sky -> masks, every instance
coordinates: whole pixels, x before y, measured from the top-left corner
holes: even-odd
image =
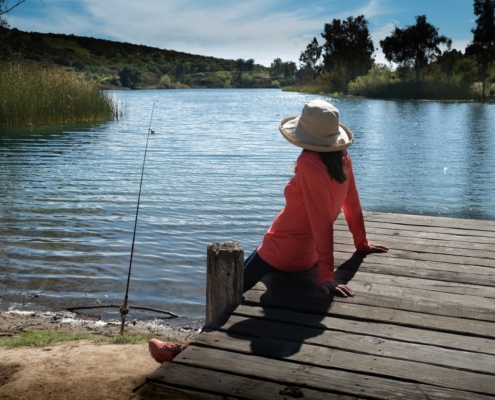
[[[331,23],[333,19],[345,19],[350,16],[364,15],[367,20],[371,37],[377,50],[374,55],[376,63],[387,63],[378,43],[391,33],[395,26],[402,28],[415,24],[415,16],[426,15],[427,21],[439,29],[439,33],[453,40],[452,48],[463,51],[472,38],[471,30],[475,25],[472,0],[137,0],[27,0],[9,13],[8,22],[11,27],[25,31],[71,34],[132,43],[195,54],[230,59],[254,59],[257,64],[269,66],[275,58],[299,63],[299,56],[314,37],[323,45],[322,33],[325,23]],[[16,0],[8,0],[11,4]]]

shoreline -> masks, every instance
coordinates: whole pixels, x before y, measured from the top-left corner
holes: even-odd
[[[147,377],[160,366],[149,354],[148,345],[144,340],[138,344],[111,344],[94,340],[83,339],[57,342],[38,347],[28,346],[9,348],[0,345],[0,398],[7,400],[28,399],[42,400],[46,399],[111,400],[129,399],[146,381]],[[48,311],[24,311],[12,310],[0,313],[0,344],[4,338],[12,338],[29,331],[47,331],[61,333],[89,334],[104,336],[119,336],[121,320],[90,320],[67,311],[54,312]],[[126,334],[152,334],[164,340],[171,340],[186,343],[192,340],[202,330],[189,327],[174,327],[155,319],[126,322]]]

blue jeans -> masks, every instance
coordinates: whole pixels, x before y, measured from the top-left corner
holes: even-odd
[[[256,250],[245,260],[244,267],[244,282],[243,291],[244,293],[249,290],[267,274],[273,272],[282,272],[275,268],[263,260],[258,254]]]

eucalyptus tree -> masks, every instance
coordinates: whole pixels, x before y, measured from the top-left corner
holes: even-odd
[[[322,47],[318,43],[316,36],[307,46],[305,51],[301,52],[299,59],[300,63],[300,69],[305,70],[310,77],[311,83],[313,83],[315,75],[317,71],[317,64],[321,56],[322,51]]]
[[[355,18],[351,16],[344,20],[335,19],[329,24],[325,24],[322,36],[325,40],[323,47],[324,53],[323,57],[324,71],[338,70],[341,76],[344,91],[346,91],[347,84],[361,75],[365,75],[371,68],[373,64],[374,45],[369,32],[368,23],[363,14]]]
[[[439,46],[442,44],[446,45],[449,50],[451,46],[452,40],[443,35],[439,35],[437,28],[426,21],[426,15],[416,16],[416,24],[402,29],[395,27],[391,35],[380,41],[380,45],[387,60],[398,64],[403,67],[409,66],[414,68],[417,82],[421,82],[421,70],[443,53]]]
[[[473,40],[466,49],[466,54],[475,56],[481,73],[482,83],[482,99],[485,100],[485,90],[487,73],[495,59],[495,0],[474,0],[474,14],[478,17],[476,20],[476,27],[472,29],[473,36]]]

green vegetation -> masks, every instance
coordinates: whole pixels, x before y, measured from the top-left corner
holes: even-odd
[[[117,118],[122,111],[112,101],[106,94],[96,89],[95,85],[83,79],[77,75],[60,69],[46,68],[39,66],[26,64],[0,63],[0,125],[14,126],[25,125],[60,124],[77,121],[97,121]]]
[[[400,74],[405,71],[393,71],[389,68],[382,66],[374,66],[366,75],[358,77],[355,81],[349,83],[348,88],[349,93],[358,96],[363,96],[371,98],[394,99],[418,99],[441,100],[469,100],[475,98],[479,98],[479,93],[475,89],[458,77],[450,77],[450,79],[437,70],[438,65],[431,65],[425,72],[435,72],[439,73],[435,75],[427,75],[421,82],[414,79],[401,79]],[[409,73],[414,72],[409,70]]]
[[[402,28],[396,27],[380,44],[387,60],[395,64],[388,66],[375,64],[373,56],[375,45],[371,39],[366,18],[362,15],[341,20],[336,19],[324,25],[322,46],[315,37],[301,54],[299,67],[293,62],[275,58],[269,68],[256,64],[253,59],[228,60],[145,46],[71,35],[25,32],[9,28],[7,22],[0,17],[0,60],[13,60],[20,63],[55,67],[78,75],[102,89],[127,88],[131,89],[148,88],[164,89],[189,88],[273,88],[314,93],[344,94],[377,98],[406,99],[484,100],[488,95],[490,100],[495,100],[495,0],[473,0],[476,27],[472,29],[473,37],[464,54],[450,48],[452,41],[439,33],[439,29],[427,22],[426,15],[416,16],[416,24]],[[0,11],[6,5],[0,0]]]
[[[487,76],[491,73],[493,76],[493,70],[489,72],[495,61],[495,0],[474,0],[474,14],[478,17],[476,20],[476,28],[472,29],[473,39],[469,46],[466,49],[466,53],[475,57],[479,67],[482,85],[482,99],[485,101]],[[490,87],[490,93],[491,97],[495,95],[493,87]],[[494,80],[492,77],[491,81],[493,84]]]
[[[296,83],[296,66],[289,72],[285,69],[273,75],[271,69],[255,63],[253,59],[228,60],[145,46],[92,38],[60,34],[28,32],[0,27],[0,59],[13,60],[19,63],[33,63],[52,66],[82,75],[86,80],[94,83],[101,89],[129,88],[133,89],[146,88],[166,89],[183,88],[264,88],[277,87],[272,82],[277,80],[281,86]]]
[[[450,48],[452,41],[439,33],[436,27],[427,22],[426,15],[417,16],[415,25],[403,28],[395,27],[389,36],[379,43],[387,60],[396,64],[388,66],[376,64],[373,59],[374,46],[368,30],[368,24],[364,16],[350,17],[345,20],[334,19],[330,24],[325,24],[322,36],[325,42],[321,46],[315,37],[308,45],[299,58],[298,84],[285,87],[283,90],[304,92],[362,96],[374,98],[399,99],[460,100],[484,100],[488,95],[493,102],[495,98],[495,0],[474,0],[474,13],[477,17],[476,28],[472,29],[473,39],[466,49],[466,54]],[[446,47],[443,52],[440,46]]]
[[[16,348],[25,346],[42,347],[54,344],[53,343],[80,340],[86,340],[103,344],[137,344],[149,341],[152,338],[157,338],[164,341],[175,342],[180,342],[172,338],[159,337],[152,334],[129,334],[113,336],[111,337],[93,334],[86,334],[66,333],[46,331],[33,331],[31,332],[23,332],[18,336],[11,338],[4,338],[0,339],[0,347],[12,348]]]

